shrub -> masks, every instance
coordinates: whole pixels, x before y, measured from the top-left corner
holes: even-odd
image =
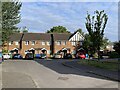
[[[3,48],[2,53],[5,54],[3,53],[8,53],[8,50],[4,50]]]
[[[111,52],[110,54],[110,58],[120,58],[120,55],[116,52]]]

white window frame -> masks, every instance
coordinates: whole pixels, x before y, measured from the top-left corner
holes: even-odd
[[[71,42],[71,43],[74,47],[76,44],[76,42]]]
[[[65,45],[68,43],[65,41],[62,42],[64,46]]]
[[[46,42],[49,47],[50,45],[50,41],[48,41]]]
[[[13,41],[11,41],[10,40],[9,45],[12,45],[13,43]]]
[[[16,40],[15,45],[19,45],[19,42],[17,41]]]
[[[31,41],[32,45],[35,45],[35,41]]]
[[[50,50],[47,50],[47,54],[50,54]]]
[[[57,46],[58,45],[61,45],[61,41],[56,41]]]
[[[41,45],[46,45],[46,42],[44,41],[40,42],[43,44]]]
[[[25,41],[25,45],[29,45],[29,41]]]

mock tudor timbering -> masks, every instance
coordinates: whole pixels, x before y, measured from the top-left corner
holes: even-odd
[[[75,45],[79,42],[81,42],[82,43],[84,39],[84,37],[78,32],[76,32],[72,34],[66,33],[56,33],[52,34],[46,33],[17,33],[10,36],[8,44],[8,50],[11,51],[15,49],[18,50],[18,53],[21,53],[24,57],[25,55],[27,52],[27,51],[32,50],[34,50],[34,54],[40,54],[42,49],[46,50],[47,54],[47,56],[51,56],[49,55],[52,54],[59,52],[58,51],[63,49],[64,48],[69,48],[71,51],[71,53],[74,49]]]

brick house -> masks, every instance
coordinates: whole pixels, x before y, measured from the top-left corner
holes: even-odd
[[[7,47],[10,52],[15,53],[19,53],[23,55],[23,57],[24,57],[26,53],[31,52],[33,52],[35,54],[46,53],[49,58],[51,53],[52,54],[59,52],[61,50],[69,50],[71,54],[73,52],[77,43],[80,43],[82,46],[82,43],[84,39],[84,37],[78,32],[76,32],[72,34],[66,33],[56,33],[52,34],[46,33],[19,33],[11,35],[9,39],[8,45]]]

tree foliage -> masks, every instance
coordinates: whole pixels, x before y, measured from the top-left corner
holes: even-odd
[[[48,29],[47,33],[69,33],[71,32],[67,31],[66,27],[62,26],[56,26],[52,27],[49,31]]]
[[[28,29],[25,25],[22,30],[23,33],[28,33]]]
[[[80,32],[80,34],[84,36],[84,33],[80,27],[79,29],[77,29],[76,33],[77,31]]]
[[[86,28],[89,34],[89,38],[91,47],[93,51],[93,53],[95,53],[100,50],[100,46],[104,45],[103,44],[104,30],[106,26],[108,18],[107,14],[103,11],[105,10],[101,11],[95,11],[95,15],[93,16],[91,16],[91,15],[87,13],[86,21],[85,26],[86,24]]]
[[[17,1],[10,0],[10,2],[4,2],[0,3],[2,4],[2,25],[1,23],[2,27],[2,38],[3,44],[4,42],[9,40],[9,36],[13,33],[18,31],[18,27],[17,29],[16,24],[18,24],[20,21],[20,10],[22,3]]]
[[[114,45],[113,49],[120,55],[120,40],[119,42],[115,42]]]

